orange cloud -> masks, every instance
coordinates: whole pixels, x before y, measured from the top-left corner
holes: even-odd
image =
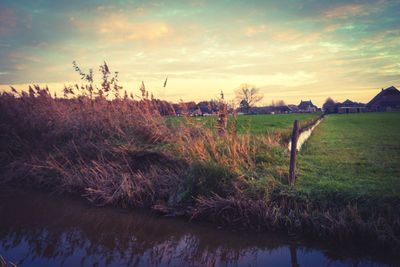
[[[264,34],[270,38],[275,41],[282,42],[291,42],[295,43],[302,42],[310,42],[316,40],[320,37],[321,33],[315,32],[308,33],[292,29],[285,28],[280,26],[274,26],[270,25],[267,27],[264,25],[254,25],[243,28],[242,32],[243,32],[245,36],[249,37],[253,37],[262,34]]]
[[[24,64],[15,64],[14,67],[15,70],[23,70],[27,69],[27,66]]]
[[[373,6],[369,6],[365,4],[345,4],[347,5],[342,5],[335,8],[329,10],[324,13],[325,17],[328,18],[347,18],[351,16],[362,15],[368,14],[373,8]],[[379,5],[379,2],[376,4]]]
[[[324,32],[331,32],[335,31],[341,27],[341,25],[339,24],[331,24],[327,25],[324,29]]]
[[[108,18],[101,21],[97,26],[97,33],[107,38],[111,38],[109,40],[119,41],[142,40],[155,40],[164,38],[169,36],[173,34],[173,30],[167,23],[161,22],[131,22],[125,17],[118,15],[113,15]]]

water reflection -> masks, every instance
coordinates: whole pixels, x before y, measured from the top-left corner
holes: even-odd
[[[36,193],[1,189],[0,194],[0,252],[6,259],[16,263],[20,266],[232,266],[386,266],[382,262],[396,266],[395,259],[385,259],[385,255],[375,256],[375,262],[365,256],[367,255],[348,248],[340,250],[327,247],[316,249],[315,244],[307,244],[285,238],[281,236],[238,233],[214,229],[209,226],[188,223],[180,220],[155,217],[145,213],[107,208],[95,208],[79,200]]]
[[[306,130],[299,135],[296,147],[297,151],[300,151],[303,145],[308,139],[311,135],[315,128],[322,122],[323,118],[321,118],[310,128]],[[288,148],[289,152],[291,149],[291,141],[289,141]]]

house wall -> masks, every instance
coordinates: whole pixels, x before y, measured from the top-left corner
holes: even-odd
[[[299,109],[298,112],[303,113],[310,113],[315,112],[318,110],[314,107],[308,107],[305,109]]]
[[[379,112],[394,111],[400,111],[400,105],[398,106],[384,106],[386,105],[381,106],[377,105],[373,105],[368,108],[369,111]]]
[[[342,114],[345,113],[356,113],[365,112],[365,108],[361,107],[339,107],[338,109],[338,113]]]

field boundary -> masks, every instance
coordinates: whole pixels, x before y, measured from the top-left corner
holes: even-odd
[[[312,131],[317,127],[324,117],[323,114],[304,126],[300,133],[299,121],[297,120],[294,121],[292,134],[291,136],[291,140],[288,145],[288,149],[290,153],[290,157],[289,174],[288,181],[289,185],[294,185],[296,178],[296,161],[297,153],[301,148],[302,146],[307,140],[311,135]]]
[[[300,127],[298,136],[297,137],[296,151],[300,151],[303,145],[308,139],[317,126],[323,121],[324,117],[324,115],[320,115],[322,116],[319,116],[315,119],[308,123],[302,127]],[[292,141],[290,140],[287,147],[288,147],[288,150],[291,151],[291,147]]]

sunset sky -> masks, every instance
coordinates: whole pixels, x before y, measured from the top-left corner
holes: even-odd
[[[311,100],[320,106],[328,96],[341,101],[348,99],[366,102],[383,87],[400,86],[400,1],[320,1],[316,0],[244,1],[208,1],[204,0],[182,1],[105,1],[0,0],[0,90],[7,90],[10,83],[21,89],[30,83],[48,84],[51,89],[60,91],[63,85],[79,82],[79,76],[73,71],[72,64],[73,59],[84,69],[97,68],[105,60],[112,69],[120,72],[120,80],[128,92],[137,92],[142,80],[155,96],[174,101],[205,100],[217,97],[221,89],[229,99],[233,99],[235,90],[241,83],[250,83],[260,87],[264,96],[263,105],[282,98],[287,103],[297,103],[301,100]],[[167,75],[168,83],[164,90],[162,86]]]

